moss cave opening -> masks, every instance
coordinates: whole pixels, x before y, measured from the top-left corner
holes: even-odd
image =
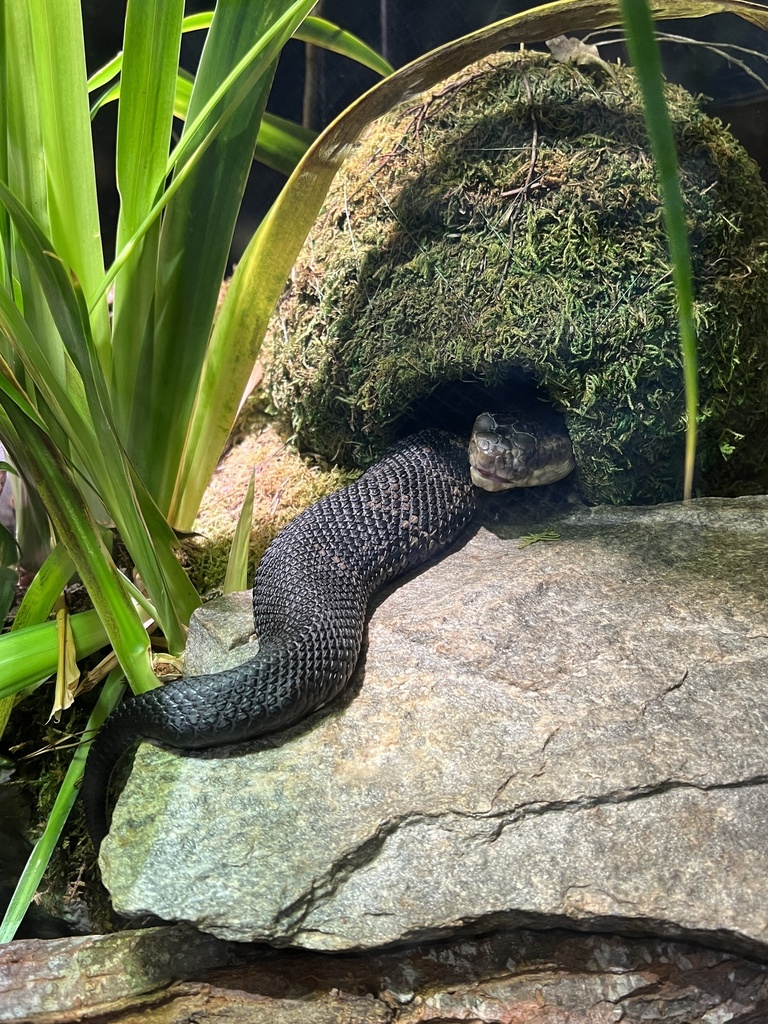
[[[418,396],[397,421],[396,436],[405,436],[416,431],[428,428],[444,430],[469,437],[476,417],[485,411],[495,414],[515,411],[541,422],[547,426],[567,432],[564,417],[554,406],[547,392],[530,373],[511,365],[503,368],[493,367],[493,381],[476,376],[441,383],[427,394]]]

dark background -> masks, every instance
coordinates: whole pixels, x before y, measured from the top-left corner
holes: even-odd
[[[528,0],[322,0],[315,12],[353,32],[381,51],[396,68],[441,44],[504,17],[537,6]],[[732,55],[747,64],[752,74],[702,46],[661,43],[666,77],[707,98],[708,110],[725,121],[759,163],[765,180],[768,172],[768,140],[765,130],[768,94],[753,75],[768,79],[768,65],[764,59],[738,51]],[[271,111],[320,129],[379,78],[374,73],[336,54],[307,49],[302,43],[291,41],[283,52],[269,102]],[[118,200],[114,180],[116,105],[112,103],[98,114],[95,124],[97,170],[106,260],[112,261]],[[715,17],[664,22],[660,30],[714,45],[728,43],[768,55],[768,35],[735,16],[721,15]],[[82,0],[89,74],[121,49],[125,3]],[[235,261],[283,183],[281,174],[254,164],[232,253]],[[183,41],[182,64],[194,72],[206,34],[197,31]],[[601,46],[601,55],[607,59],[627,58],[621,45]],[[211,9],[213,0],[187,0],[186,13]],[[596,33],[589,41],[618,37],[618,32]]]

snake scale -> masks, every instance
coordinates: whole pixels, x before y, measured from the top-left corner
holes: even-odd
[[[192,750],[254,739],[288,727],[334,699],[346,685],[358,661],[369,600],[383,585],[447,547],[461,534],[473,516],[476,501],[465,440],[442,432],[425,430],[397,443],[354,483],[323,498],[302,513],[278,534],[259,563],[253,587],[254,620],[259,643],[257,656],[238,667],[209,675],[184,678],[128,699],[109,716],[89,750],[82,790],[89,832],[97,850],[107,832],[107,802],[110,776],[120,757],[140,739]],[[495,420],[486,414],[477,421],[485,430],[473,437],[474,457],[487,460],[483,476],[513,475],[518,481],[508,487],[543,481],[536,460],[560,466],[547,477],[555,480],[573,468],[568,441],[546,442],[539,456],[531,433],[518,430],[513,456],[497,447]]]

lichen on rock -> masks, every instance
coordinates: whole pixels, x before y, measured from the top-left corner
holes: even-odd
[[[582,495],[591,502],[662,501],[681,495],[684,407],[676,307],[656,177],[632,70],[619,66],[576,67],[537,53],[516,51],[487,58],[375,124],[340,172],[297,263],[269,342],[269,384],[274,404],[291,415],[300,447],[346,465],[366,465],[395,437],[426,418],[455,425],[467,380],[487,388],[490,399],[514,402],[517,389],[539,393],[563,413],[576,451]],[[705,493],[748,492],[768,487],[763,440],[768,429],[768,343],[763,326],[768,316],[768,198],[753,162],[719,122],[706,116],[686,91],[669,85],[667,95],[676,134],[691,241],[702,388],[699,487]]]

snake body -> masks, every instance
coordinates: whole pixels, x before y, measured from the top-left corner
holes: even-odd
[[[238,667],[209,675],[184,678],[131,698],[110,715],[91,746],[82,785],[87,824],[97,850],[107,832],[107,798],[111,774],[120,757],[140,739],[191,750],[250,740],[284,729],[333,700],[347,684],[359,657],[369,599],[385,584],[449,546],[469,524],[475,509],[475,484],[490,490],[552,482],[568,474],[574,465],[570,442],[563,432],[544,428],[517,414],[500,417],[486,413],[478,417],[468,451],[464,439],[440,431],[424,430],[398,443],[354,483],[316,502],[279,533],[260,561],[253,586],[254,621],[259,643],[257,656]]]
[[[89,831],[97,850],[107,831],[107,800],[110,776],[120,757],[140,739],[180,748],[196,749],[249,740],[284,729],[335,698],[348,682],[360,654],[368,601],[383,585],[447,547],[464,530],[474,513],[475,501],[465,441],[439,431],[423,431],[398,443],[354,483],[316,502],[279,533],[259,563],[253,589],[254,617],[259,644],[257,656],[238,667],[210,675],[184,678],[128,699],[109,716],[89,750],[82,790]]]

